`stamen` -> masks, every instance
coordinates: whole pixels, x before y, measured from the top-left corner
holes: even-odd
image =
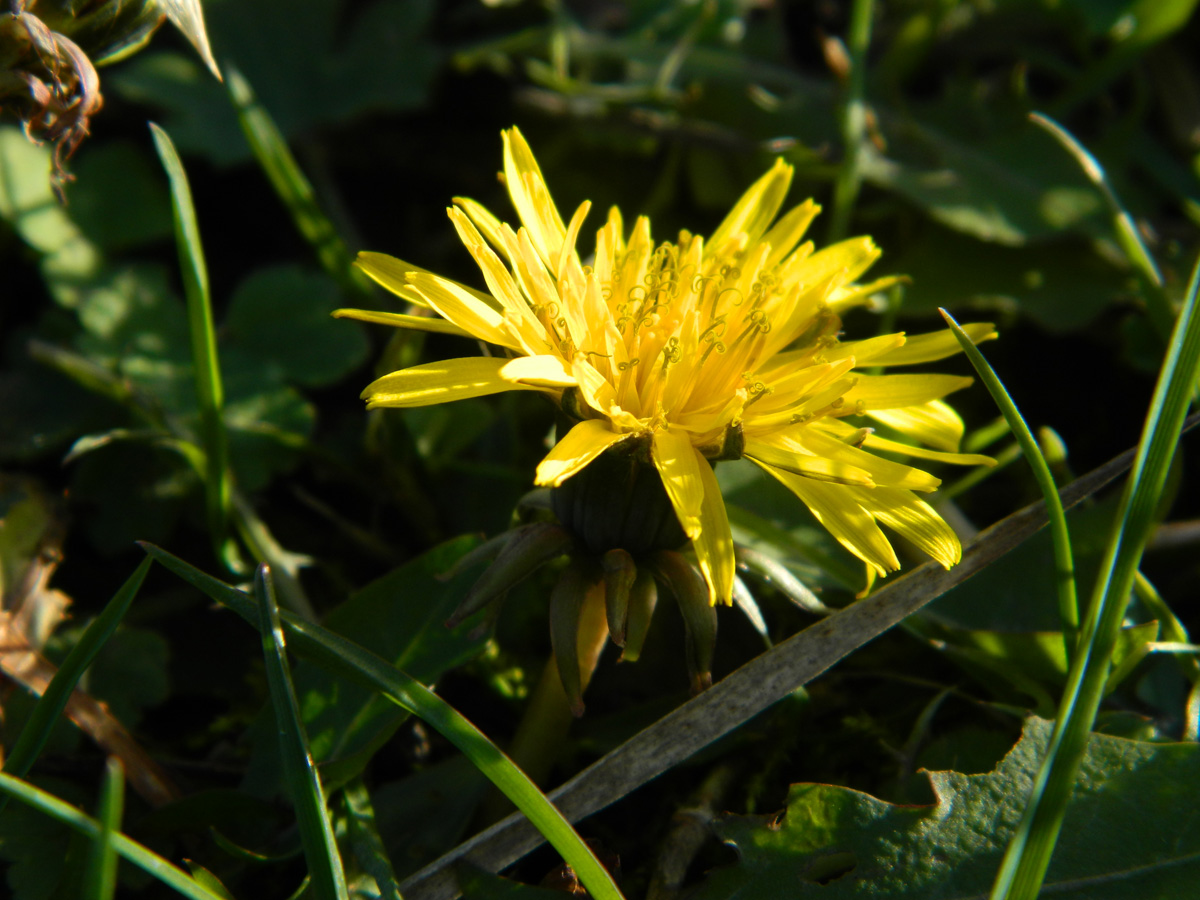
[[[773,389],[760,381],[752,383],[747,389],[750,396],[743,407],[743,411],[759,400],[768,395],[774,393]]]

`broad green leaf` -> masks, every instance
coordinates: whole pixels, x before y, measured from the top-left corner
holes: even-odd
[[[1051,722],[1030,718],[1021,740],[990,774],[966,775],[951,771],[927,773],[937,803],[931,806],[897,806],[848,788],[816,784],[793,785],[784,818],[730,816],[717,821],[717,834],[737,849],[740,862],[711,874],[695,899],[794,897],[948,900],[986,895],[1049,736]],[[1046,880],[1047,894],[1081,900],[1139,900],[1146,897],[1187,897],[1200,875],[1200,822],[1193,816],[1191,792],[1179,789],[1200,777],[1200,745],[1149,743],[1093,734],[1067,814],[1061,841]]]
[[[169,236],[172,230],[170,200],[166,189],[146,151],[132,142],[118,140],[85,145],[73,163],[74,180],[67,188],[69,203],[66,213],[93,244],[105,252],[128,250]]]
[[[1098,237],[1106,234],[1101,198],[1069,161],[1048,157],[1039,131],[1025,123],[982,141],[966,139],[947,130],[909,119],[889,132],[888,157],[867,146],[861,162],[864,179],[897,192],[924,208],[930,216],[950,228],[989,242],[1015,246],[1068,231]],[[939,116],[945,116],[949,109],[937,109]]]
[[[355,323],[337,322],[330,318],[330,313],[341,304],[338,286],[328,276],[293,265],[258,269],[238,285],[230,299],[222,331],[223,340],[260,358],[267,368],[277,371],[283,381],[311,387],[320,387],[335,381],[362,364],[366,359],[368,347],[363,328]]]
[[[88,690],[107,704],[114,715],[128,728],[135,729],[141,720],[143,710],[163,704],[171,695],[168,674],[170,648],[166,638],[150,629],[124,626],[115,632],[98,654],[87,677]]]
[[[884,258],[882,269],[911,276],[915,287],[904,295],[905,313],[934,312],[938,306],[957,311],[969,302],[973,309],[1004,311],[1015,306],[1042,326],[1057,333],[1075,330],[1092,321],[1103,309],[1126,295],[1123,273],[1093,251],[1087,243],[1068,236],[1020,247],[989,243],[932,222],[924,223],[913,241]]]
[[[68,307],[73,305],[74,297],[70,287],[71,282],[89,279],[97,274],[103,264],[99,251],[84,235],[57,201],[47,177],[52,165],[50,147],[33,145],[16,125],[2,125],[0,129],[0,217],[7,221],[26,244],[42,256],[41,267],[51,293],[57,302]]]
[[[413,109],[423,105],[440,56],[425,31],[434,6],[430,0],[377,0],[342,22],[344,4],[338,0],[306,0],[302,5],[286,0],[208,0],[203,4],[210,37],[222,59],[232,61],[253,87],[287,139],[323,126],[345,122],[360,114]],[[202,153],[222,165],[249,158],[249,150],[224,90],[190,55],[151,51],[141,55],[105,81],[127,98],[163,109],[165,125],[185,151]]]
[[[399,780],[380,785],[372,791],[378,829],[395,865],[397,876],[405,878],[450,849],[464,837],[477,807],[489,783],[464,756],[454,756],[427,767]]]

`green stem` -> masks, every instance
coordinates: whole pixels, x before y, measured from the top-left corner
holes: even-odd
[[[507,753],[532,781],[544,789],[562,748],[574,719],[555,659],[552,654],[545,665]],[[579,622],[578,652],[582,687],[586,691],[608,638],[603,588],[589,591]],[[493,791],[482,804],[481,819],[490,824],[508,815],[514,808],[510,801],[497,791]]]
[[[865,85],[866,53],[869,46],[873,13],[873,0],[853,0],[847,46],[850,58],[850,68],[845,103],[842,110],[841,127],[844,149],[844,157],[835,181],[832,218],[829,237],[831,243],[844,238],[848,231],[850,215],[861,185],[861,158],[866,124]]]

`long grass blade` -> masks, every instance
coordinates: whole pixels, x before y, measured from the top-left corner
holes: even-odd
[[[76,645],[72,648],[36,704],[4,763],[3,772],[19,778],[26,774],[40,754],[79,680],[124,617],[146,576],[151,559],[143,561],[116,593],[101,613],[88,627]],[[6,801],[0,801],[1,812]]]
[[[1004,385],[978,348],[953,317],[944,309],[940,309],[941,314],[1002,413],[1026,460],[1029,464],[1046,504],[1055,560],[1057,596],[1068,662],[1073,657],[1080,621],[1072,551],[1065,513],[1052,473],[1039,444]]]
[[[186,299],[195,388],[200,412],[201,441],[206,461],[204,476],[209,531],[217,555],[233,571],[240,570],[232,542],[227,540],[231,489],[228,474],[228,442],[223,420],[224,391],[219,362],[206,263],[188,178],[177,152],[167,132],[155,124],[150,123],[155,146],[169,180],[176,241]]]
[[[1104,557],[1075,660],[1072,665],[1053,734],[1034,784],[1028,804],[1006,852],[991,894],[992,900],[1032,900],[1038,895],[1058,837],[1066,807],[1106,683],[1112,654],[1145,545],[1156,522],[1155,516],[1200,366],[1200,318],[1197,314],[1197,294],[1200,289],[1200,263],[1198,259],[1161,371],[1143,432]]]
[[[1075,159],[1086,176],[1099,190],[1112,216],[1116,240],[1142,285],[1143,292],[1147,299],[1147,310],[1152,323],[1164,342],[1171,337],[1174,315],[1170,300],[1164,289],[1162,275],[1142,239],[1135,223],[1118,198],[1098,160],[1064,128],[1048,116],[1038,113],[1031,113],[1029,119],[1053,136]]]
[[[182,895],[193,900],[227,900],[199,884],[186,873],[141,844],[120,833],[113,833],[111,837],[111,844],[118,854]],[[0,792],[34,808],[91,839],[96,839],[102,830],[101,824],[72,805],[25,781],[4,773],[0,773]]]
[[[858,195],[862,180],[861,161],[865,137],[867,112],[865,98],[867,51],[869,47],[874,4],[873,0],[854,0],[851,11],[848,39],[850,66],[845,99],[841,113],[841,125],[844,157],[835,180],[832,217],[829,238],[831,243],[842,239],[847,233],[852,209]]]
[[[258,566],[254,584],[268,685],[277,723],[284,774],[296,812],[314,894],[318,900],[349,900],[345,877],[332,823],[302,722],[299,706],[285,654],[285,640],[269,567],[265,564]]]
[[[345,786],[343,793],[346,806],[348,835],[359,864],[374,880],[383,900],[403,900],[399,888],[399,883],[377,827],[374,811],[368,791],[361,778],[357,778]]]
[[[510,799],[572,868],[595,900],[618,900],[622,896],[609,874],[564,817],[518,767],[475,726],[425,686],[354,642],[285,611],[280,613],[281,626],[295,652],[337,674],[376,691],[429,724],[453,743]],[[256,627],[260,624],[260,613],[250,596],[206,574],[152,544],[142,544],[148,554],[214,600],[227,606]]]
[[[124,770],[119,758],[111,757],[107,761],[98,812],[99,829],[91,847],[83,890],[84,900],[111,900],[115,895],[118,857],[114,844],[114,835],[119,834],[124,804]]]
[[[235,66],[227,65],[227,88],[242,129],[256,158],[279,197],[286,207],[300,233],[314,249],[322,267],[347,293],[371,298],[373,294],[369,281],[353,264],[353,258],[334,225],[320,207],[311,184],[304,174],[271,116],[258,100],[247,80]]]

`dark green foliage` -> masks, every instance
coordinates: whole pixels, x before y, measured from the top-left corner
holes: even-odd
[[[5,641],[26,641],[52,666],[62,662],[141,558],[132,541],[149,540],[218,580],[238,603],[257,562],[270,563],[286,628],[311,621],[434,690],[501,747],[508,747],[551,650],[548,599],[563,570],[553,560],[453,629],[444,627],[484,570],[481,562],[443,578],[466,553],[513,524],[541,527],[548,515],[533,502],[513,516],[554,433],[553,406],[527,392],[368,415],[357,395],[371,379],[402,366],[479,353],[477,343],[329,318],[346,305],[410,313],[346,265],[358,250],[383,251],[480,289],[485,285],[443,212],[453,196],[470,196],[513,221],[502,183],[499,129],[520,124],[563,211],[594,201],[579,242],[585,256],[609,206],[651,215],[656,239],[710,230],[777,153],[797,168],[791,203],[812,196],[826,208],[810,235],[823,246],[848,153],[840,115],[849,82],[838,66],[853,3],[384,0],[203,0],[208,35],[226,86],[177,32],[164,28],[145,52],[100,69],[104,97],[59,206],[48,180],[53,148],[30,145],[13,120],[0,123],[0,582]],[[1051,468],[1060,485],[1136,443],[1165,346],[1162,313],[1180,302],[1200,243],[1200,75],[1196,0],[913,1],[874,4],[863,91],[867,117],[848,229],[872,235],[885,253],[871,274],[907,273],[883,318],[857,311],[843,322],[846,338],[940,329],[939,306],[962,322],[995,321],[1001,338],[982,348],[1033,430],[1055,428],[1068,454]],[[697,898],[987,896],[1048,733],[1029,713],[1053,716],[1068,675],[1049,536],[1043,532],[776,705],[580,826],[602,856],[620,855],[624,895],[644,897],[683,825],[718,817],[683,868]],[[193,895],[284,900],[309,872],[289,792],[258,634],[186,583],[155,570],[79,682],[175,780],[176,799],[152,809],[127,768],[122,830],[178,867]],[[1144,559],[1047,884],[1067,896],[1190,898],[1196,878],[1188,786],[1197,783],[1196,535],[1195,437],[1183,437],[1156,517],[1166,522]],[[309,657],[268,657],[296,692],[291,748],[310,751],[336,859],[352,897],[420,895],[403,882],[484,826],[488,779],[446,738],[370,686]],[[747,462],[718,463],[735,537],[763,564],[739,569],[755,604],[722,610],[711,674],[717,683],[764,649],[855,601],[863,569],[788,493]],[[584,697],[588,711],[555,746],[551,782],[559,784],[686,701],[689,660],[697,675],[711,664],[675,606],[633,589],[625,663],[608,647]],[[23,900],[80,897],[95,836],[11,798],[0,815],[1,894]],[[172,214],[170,187],[144,122],[163,124],[191,184],[223,404],[206,422]],[[975,451],[1013,459],[954,499],[965,536],[1039,496],[980,386],[954,395]],[[107,748],[62,719],[42,739],[28,779],[83,810],[98,811]],[[1114,490],[1068,514],[1081,605],[1088,603],[1118,506]],[[534,897],[563,861],[543,848],[500,877],[459,868],[468,898]],[[1163,283],[1148,277],[1096,181],[1029,113],[1048,114],[1096,158]],[[4,668],[5,759],[35,704],[17,672]],[[123,861],[115,896],[157,898],[170,888]],[[193,42],[192,2],[162,5]],[[45,622],[5,624],[26,599]],[[218,430],[228,443],[227,467],[205,454]],[[949,487],[967,472],[920,461]],[[961,357],[921,369],[971,374]],[[72,602],[65,619],[45,596],[55,588]],[[786,573],[819,601],[796,604]],[[253,152],[230,97],[245,105]],[[214,483],[229,487],[214,516]],[[907,569],[920,555],[898,546]]]

